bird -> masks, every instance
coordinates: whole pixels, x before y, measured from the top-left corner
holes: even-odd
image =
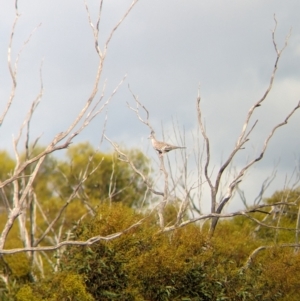
[[[165,142],[159,141],[156,140],[154,131],[151,131],[151,133],[148,139],[151,139],[152,145],[154,149],[158,152],[159,156],[161,156],[166,153],[172,150],[177,149],[182,149],[187,147],[180,146],[176,146],[169,144]]]

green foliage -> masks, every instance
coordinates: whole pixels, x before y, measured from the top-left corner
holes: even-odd
[[[95,244],[88,247],[73,246],[68,248],[62,259],[61,271],[35,284],[22,286],[17,295],[17,300],[86,300],[268,300],[297,300],[299,284],[300,256],[291,250],[282,248],[265,250],[256,256],[251,266],[247,270],[242,269],[250,253],[262,243],[253,236],[254,225],[248,220],[238,217],[231,220],[221,221],[213,239],[208,239],[206,231],[202,231],[195,225],[190,225],[184,228],[168,233],[160,233],[154,216],[148,216],[141,225],[131,229],[115,240]],[[104,236],[124,230],[144,217],[120,203],[110,205],[106,204],[101,205],[95,217],[90,221],[83,223],[76,231],[76,239],[85,240],[90,237],[99,234]]]
[[[144,197],[145,187],[140,178],[133,172],[128,164],[120,161],[114,153],[108,154],[97,152],[88,142],[69,147],[66,160],[58,160],[51,156],[47,156],[41,166],[33,183],[33,189],[26,199],[27,209],[26,213],[28,230],[29,233],[31,218],[35,219],[36,224],[33,241],[38,239],[44,232],[63,206],[67,205],[61,216],[46,237],[50,241],[54,239],[50,236],[60,232],[65,233],[73,228],[76,223],[88,212],[87,208],[96,208],[103,203],[116,203],[121,202],[127,206],[141,207],[141,201]],[[36,271],[33,263],[28,254],[22,253],[9,256],[5,256],[0,259],[0,273],[9,274],[9,280],[8,285],[0,281],[0,298],[2,288],[7,301],[17,289],[32,280],[34,276],[40,278],[40,272]],[[4,228],[8,215],[7,204],[13,208],[14,187],[12,182],[6,186],[0,195],[0,232]],[[3,150],[0,154],[0,181],[6,180],[12,172],[15,166],[15,161]],[[144,173],[148,173],[148,160],[140,151],[132,150],[126,152],[137,168]],[[7,238],[5,248],[23,247],[23,244],[20,239],[18,223],[16,222],[11,229]],[[18,182],[19,193],[24,189],[37,163],[37,161],[26,167]],[[53,268],[51,261],[55,264],[56,259],[53,253],[48,254],[46,261],[42,254],[44,273],[49,274]],[[39,153],[44,149],[36,146],[32,151],[21,156],[21,162]],[[85,172],[88,179],[81,185],[74,199],[69,199],[74,189],[80,182]],[[33,217],[29,214],[34,205],[36,209]],[[29,294],[29,290],[25,287],[24,295]],[[59,238],[64,240],[64,234]],[[45,245],[44,240],[39,245]]]
[[[278,191],[274,193],[271,197],[264,200],[265,204],[273,204],[281,202],[284,202],[291,205],[280,205],[275,207],[270,215],[268,215],[264,222],[266,225],[271,226],[270,228],[266,227],[260,227],[257,233],[258,237],[266,241],[277,243],[291,243],[295,242],[295,230],[297,227],[296,223],[297,223],[298,214],[300,203],[300,190],[298,189],[293,190],[287,189],[286,190]],[[271,210],[270,206],[267,210]],[[279,229],[273,229],[277,227]]]
[[[278,225],[283,228],[295,229],[298,211],[298,206],[281,206],[279,213],[267,215],[263,213],[250,213],[253,217],[265,223],[269,228],[257,225],[254,221],[241,216],[220,221],[213,238],[209,238],[206,227],[199,228],[195,223],[169,233],[161,233],[155,216],[135,212],[144,194],[144,186],[127,165],[117,159],[114,154],[95,153],[94,149],[88,144],[79,144],[68,149],[68,161],[58,161],[50,157],[45,160],[34,185],[34,191],[49,220],[53,219],[80,180],[81,175],[86,171],[90,175],[64,214],[64,222],[54,226],[54,231],[63,226],[64,232],[72,226],[72,222],[80,218],[87,211],[83,204],[88,203],[97,210],[93,219],[84,219],[73,232],[76,240],[86,240],[95,235],[107,236],[125,230],[142,219],[141,224],[126,231],[116,239],[108,241],[101,241],[93,245],[84,247],[78,246],[68,247],[60,259],[59,271],[53,274],[49,264],[44,260],[46,279],[40,279],[26,253],[3,256],[0,265],[1,272],[6,271],[10,276],[8,286],[0,283],[0,301],[81,300],[157,300],[161,301],[176,300],[238,300],[295,301],[299,299],[300,254],[289,248],[274,247],[258,252],[247,269],[243,268],[250,254],[261,245],[273,246],[277,243],[295,242],[295,230],[275,229]],[[299,204],[299,190],[284,190],[276,193],[264,202],[270,205],[282,201]],[[14,163],[5,152],[1,152],[0,159],[4,163],[0,172],[0,176],[3,180],[14,167]],[[22,246],[18,233],[18,225],[13,225],[6,243],[6,248]],[[148,162],[140,152],[132,151],[129,155],[133,158],[138,169],[148,172],[147,168]],[[166,223],[174,223],[177,215],[176,207],[170,204],[166,207],[165,215]],[[37,237],[43,232],[48,224],[37,211]],[[5,192],[8,201],[12,201],[8,185]],[[31,283],[33,274],[38,277],[36,283]],[[5,218],[0,219],[0,231],[3,227]],[[25,178],[20,180],[20,186],[24,184]],[[29,168],[24,174],[30,173]]]
[[[41,301],[44,300],[40,298],[34,294],[32,288],[28,285],[24,285],[18,292],[16,295],[16,300],[19,301]]]
[[[55,275],[51,280],[47,279],[42,284],[32,285],[33,286],[26,285],[21,288],[16,295],[16,300],[19,301],[58,301],[56,300],[65,301],[93,301],[93,298],[86,290],[84,282],[81,276],[76,274],[62,272],[62,273],[53,274]]]
[[[255,227],[248,220],[244,220],[239,217],[229,220],[221,221],[213,238],[209,239],[206,232],[195,225],[190,225],[169,233],[161,233],[157,225],[155,216],[148,216],[141,225],[134,227],[116,239],[108,241],[102,241],[93,245],[84,247],[80,246],[69,247],[61,259],[61,271],[47,278],[29,286],[24,286],[18,293],[18,300],[26,300],[32,296],[40,300],[158,300],[162,301],[173,300],[264,300],[268,301],[283,300],[297,300],[300,281],[298,276],[300,271],[300,254],[285,248],[273,248],[260,252],[254,259],[249,268],[242,269],[252,251],[262,244],[252,235]],[[98,234],[104,236],[124,230],[145,216],[120,203],[110,205],[106,204],[101,205],[95,217],[91,220],[81,224],[75,234],[77,239],[84,240]]]
[[[136,175],[128,164],[119,160],[116,154],[96,152],[94,148],[88,143],[82,143],[71,146],[67,151],[67,160],[58,160],[51,156],[47,156],[40,168],[33,184],[34,193],[40,205],[47,214],[48,219],[51,220],[55,217],[58,211],[66,202],[72,193],[74,189],[81,181],[83,174],[87,175],[86,181],[81,185],[76,198],[72,200],[65,213],[65,218],[66,228],[71,228],[69,227],[86,213],[85,203],[92,207],[96,207],[103,202],[121,202],[131,207],[141,207],[146,188],[140,177]],[[145,174],[149,172],[149,161],[139,150],[131,150],[126,152],[139,170]],[[5,180],[14,168],[15,162],[6,152],[2,151],[0,154],[0,180]],[[6,213],[4,209],[6,203],[12,204],[13,186],[11,183],[4,188],[5,193],[0,195],[0,214],[3,213],[3,220],[5,220]],[[36,165],[36,162],[27,167],[24,171],[23,176],[19,181],[19,189],[22,190],[25,186],[29,176]],[[36,146],[30,154],[22,156],[21,161],[34,156],[42,151],[42,147]],[[40,216],[38,216],[39,224],[39,229],[43,232],[49,224]],[[28,203],[32,201],[29,196]]]
[[[5,282],[0,281],[0,300],[3,301],[14,300],[13,297],[21,286],[31,281],[31,272],[32,268],[29,260],[25,253],[19,253],[15,254],[9,255],[4,255],[0,257],[0,269],[1,273],[5,272],[9,274],[9,280],[8,284],[3,283]],[[12,227],[4,248],[10,248],[23,247],[18,236],[18,228],[16,224]],[[4,222],[1,219],[0,222]]]
[[[0,173],[0,177],[1,181],[5,180],[11,173],[12,172],[15,165],[15,163],[14,161],[6,151],[0,151],[0,167],[1,165]]]
[[[0,180],[1,182],[6,180],[12,173],[15,166],[15,162],[14,161],[6,151],[0,151]],[[9,202],[10,199],[12,195],[10,186],[5,186],[7,187],[4,187],[2,192],[0,195],[0,214],[4,214],[7,202]]]
[[[149,216],[142,225],[132,229],[117,239],[106,242],[101,242],[88,247],[70,247],[64,255],[62,268],[65,272],[79,274],[85,279],[86,290],[97,300],[268,300],[297,300],[300,281],[298,276],[300,267],[300,256],[287,249],[268,250],[259,254],[247,270],[242,269],[250,253],[261,243],[254,238],[252,234],[253,226],[247,221],[243,227],[238,226],[241,221],[227,220],[221,222],[213,239],[209,240],[206,232],[193,225],[168,233],[160,233],[154,217]],[[85,239],[97,234],[108,235],[127,228],[142,217],[131,209],[120,204],[110,206],[104,205],[100,207],[96,217],[91,221],[82,225],[76,233],[77,239]]]
[[[96,152],[90,144],[86,143],[81,143],[77,145],[71,146],[68,150],[67,155],[69,162],[61,163],[59,167],[67,177],[69,185],[73,186],[78,183],[80,175],[82,175],[87,167],[87,173],[90,175],[83,185],[85,196],[92,200],[98,200],[98,204],[105,201],[114,202],[121,202],[131,207],[140,207],[146,188],[139,176],[134,173],[128,164],[122,161],[118,160],[117,154],[107,154]],[[128,155],[140,171],[145,174],[149,173],[148,164],[148,159],[139,151],[135,150],[127,151]],[[92,158],[91,162],[89,163],[90,158]]]

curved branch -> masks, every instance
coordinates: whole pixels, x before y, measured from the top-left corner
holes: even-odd
[[[145,218],[143,218],[123,231],[117,232],[116,233],[105,236],[98,235],[90,238],[88,240],[84,241],[69,241],[71,240],[61,242],[53,246],[30,247],[22,248],[18,248],[7,250],[4,249],[0,250],[0,254],[12,254],[26,252],[31,251],[29,252],[50,251],[56,250],[64,246],[70,245],[84,246],[91,245],[102,240],[107,241],[114,239],[121,236],[121,235],[138,226],[142,223]]]
[[[254,259],[258,254],[260,251],[273,248],[275,247],[284,248],[288,247],[289,248],[299,248],[300,246],[300,244],[298,243],[288,243],[284,244],[274,245],[261,246],[255,249],[249,256],[246,262],[242,268],[241,267],[241,271],[243,271],[248,268],[249,268],[251,264],[252,264]]]

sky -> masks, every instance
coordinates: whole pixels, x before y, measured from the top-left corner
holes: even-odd
[[[133,111],[126,104],[135,105],[131,90],[147,108],[150,114],[150,121],[161,141],[163,131],[165,140],[174,144],[179,143],[174,132],[184,134],[191,177],[196,175],[193,153],[195,149],[197,132],[196,96],[200,87],[202,113],[211,145],[211,171],[213,175],[222,162],[226,160],[240,133],[248,110],[264,93],[268,85],[276,57],[272,40],[275,13],[277,19],[276,42],[279,48],[283,46],[287,35],[292,29],[288,44],[282,55],[272,91],[261,107],[255,111],[252,122],[258,122],[244,150],[239,153],[232,165],[232,170],[238,170],[258,154],[262,148],[264,141],[273,127],[284,119],[300,100],[300,2],[296,0],[283,1],[277,0],[216,0],[212,1],[196,0],[140,0],[115,33],[109,45],[107,57],[104,66],[100,88],[106,82],[105,94],[107,98],[126,74],[126,79],[108,106],[106,132],[110,139],[128,148],[137,147],[154,160],[158,160],[147,139],[150,130],[139,121]],[[40,24],[21,54],[18,69],[16,97],[0,131],[0,148],[12,152],[12,137],[16,137],[20,127],[40,87],[39,70],[42,61],[44,96],[33,117],[31,125],[31,141],[41,135],[40,143],[46,145],[58,133],[66,129],[84,105],[92,91],[97,65],[97,58],[92,35],[83,1],[77,0],[19,0],[18,7],[21,14],[16,27],[12,50],[13,61],[32,31]],[[263,159],[251,169],[240,185],[250,204],[259,191],[263,180],[270,176],[276,165],[277,175],[265,196],[295,182],[299,160],[299,144],[300,109],[293,116],[287,125],[278,130],[271,141]],[[7,65],[7,48],[15,14],[13,1],[0,0],[0,112],[2,112],[8,99],[12,84]],[[114,26],[124,14],[132,1],[104,0],[99,37],[102,46]],[[97,117],[73,142],[88,141],[96,147],[100,144],[106,112]],[[99,0],[89,0],[88,5],[95,22],[99,4]],[[232,203],[233,208],[241,207],[241,201],[237,196]],[[108,145],[102,144],[100,150],[109,151]],[[177,155],[169,153],[172,161]]]

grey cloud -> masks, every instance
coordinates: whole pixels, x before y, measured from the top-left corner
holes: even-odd
[[[271,37],[271,30],[274,26],[273,13],[277,15],[278,25],[276,37],[279,46],[283,45],[286,34],[293,28],[289,44],[280,63],[274,91],[255,115],[259,120],[255,136],[236,164],[244,163],[247,156],[253,154],[253,149],[259,149],[272,125],[280,122],[298,101],[300,92],[298,88],[300,64],[300,36],[299,1],[234,1],[230,0],[206,1],[153,0],[139,2],[116,33],[111,42],[101,83],[107,78],[107,95],[112,91],[124,75],[128,74],[127,81],[120,89],[110,105],[107,129],[110,136],[119,141],[130,141],[130,145],[145,147],[148,129],[139,123],[133,113],[126,106],[126,102],[133,104],[133,98],[127,87],[128,83],[150,111],[151,120],[159,133],[161,121],[171,136],[172,118],[177,118],[188,134],[197,128],[195,105],[198,86],[201,86],[202,104],[208,132],[211,136],[214,149],[214,164],[219,164],[221,157],[226,155],[235,142],[248,109],[264,92],[268,84],[275,58]],[[45,94],[33,120],[33,136],[44,132],[45,143],[59,131],[63,130],[84,104],[92,88],[97,62],[91,30],[82,1],[20,1],[21,15],[14,44],[14,55],[36,25],[43,23],[21,55],[18,92],[10,113],[1,131],[1,148],[11,148],[11,135],[16,133],[39,87],[39,65],[44,58],[43,71]],[[293,167],[293,154],[299,155],[299,115],[295,115],[286,127],[279,130],[259,168],[269,170],[276,157],[280,155],[283,163],[282,170]],[[0,48],[1,110],[9,94],[10,82],[8,77],[6,57],[9,33],[13,20],[13,3],[3,2],[4,8],[0,13],[1,25],[1,43]],[[119,20],[131,1],[105,1],[103,9],[103,22],[101,26],[102,44],[115,23]],[[83,133],[82,140],[88,140],[95,144],[99,142],[103,121],[102,117]],[[94,21],[97,14],[97,1],[90,1],[91,14]]]

